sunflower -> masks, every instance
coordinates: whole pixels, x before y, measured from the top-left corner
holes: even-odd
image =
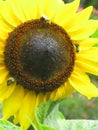
[[[30,124],[30,120],[34,121],[34,112],[37,106],[41,103],[51,99],[52,101],[64,98],[76,90],[89,98],[98,96],[98,89],[91,82],[87,74],[87,72],[98,76],[98,48],[93,46],[98,42],[98,38],[92,38],[91,36],[96,30],[98,26],[98,21],[96,20],[89,19],[92,11],[92,6],[88,7],[80,12],[77,11],[79,6],[80,0],[74,0],[73,2],[66,4],[61,0],[4,0],[6,1],[1,0],[0,3],[0,101],[2,104],[2,114],[4,119],[8,119],[10,116],[14,116],[14,123],[19,123],[24,130],[29,128]]]

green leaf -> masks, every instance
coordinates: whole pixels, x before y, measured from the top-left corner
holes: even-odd
[[[37,109],[36,112],[36,117],[37,121],[39,130],[98,130],[98,121],[90,120],[68,120],[64,119],[64,117],[60,111],[59,110],[59,106],[61,102],[61,101],[54,102],[50,101],[49,101],[45,103],[40,105]]]
[[[92,120],[63,120],[65,119],[61,120],[58,122],[61,130],[65,130],[66,127],[66,130],[98,130],[98,121]]]
[[[57,121],[59,120],[57,119],[62,119],[64,117],[60,115],[62,115],[59,110],[59,104],[60,103],[56,104],[54,108],[52,110],[47,116],[47,117],[44,122],[45,125],[51,126],[51,127],[56,129],[57,130],[58,130],[58,126],[59,128]]]
[[[98,28],[92,36],[94,38],[98,38]],[[93,46],[98,47],[98,43],[97,43]]]
[[[52,102],[49,100],[49,101],[40,105],[36,110],[36,118],[38,123],[43,124],[46,117],[48,113],[48,110]]]
[[[41,124],[40,123],[39,128],[38,130],[55,130],[55,129],[51,127],[46,125]]]
[[[0,130],[22,130],[20,127],[16,126],[8,121],[1,119],[0,120]]]
[[[56,126],[51,127],[53,126],[49,124],[53,124],[52,123],[55,125],[55,120],[59,118],[59,117],[62,118],[63,118],[63,115],[59,112],[58,108],[61,101],[60,100],[55,102],[52,102],[50,99],[49,101],[40,105],[36,110],[36,119],[39,126],[39,129],[42,130],[55,130],[55,128]]]
[[[92,36],[93,37],[98,38],[98,28]]]

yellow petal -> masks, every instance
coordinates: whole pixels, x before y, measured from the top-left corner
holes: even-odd
[[[4,63],[4,48],[5,50],[4,46],[5,47],[3,42],[0,42],[0,63]]]
[[[19,18],[20,20],[23,16],[23,21],[27,21],[32,19],[36,19],[37,17],[37,0],[36,1],[34,0],[20,0],[19,2],[16,0],[15,1],[15,2],[17,6],[16,9],[13,4],[13,9]]]
[[[43,102],[44,96],[44,94],[42,93],[38,93],[37,98],[36,96],[36,101],[35,108],[35,110],[37,106],[42,102]]]
[[[48,92],[44,94],[44,98],[43,101],[45,102],[49,100],[50,98],[51,92]]]
[[[9,25],[10,24],[5,23],[3,19],[0,19],[0,26],[1,24],[0,29],[0,37],[1,35],[0,39],[0,43],[4,45],[5,45],[6,39],[7,39],[9,34],[13,29],[14,28]]]
[[[69,77],[69,82],[73,87],[73,88],[82,94],[88,97],[88,98],[97,97],[98,95],[98,88],[94,87],[96,86],[92,84],[89,79],[85,74],[86,73],[82,73],[81,70],[78,70],[73,73],[72,74],[70,78]]]
[[[60,93],[57,95],[59,95],[59,99],[62,98],[64,98],[71,94],[74,90],[74,88],[69,84],[70,83],[66,81],[62,86],[58,88],[58,92],[56,93]]]
[[[81,60],[76,60],[75,62],[76,66],[86,72],[91,73],[95,75],[98,75],[98,62],[89,61],[89,60],[83,58],[83,60],[81,57]]]
[[[9,97],[5,100],[4,100],[2,108],[3,116],[4,119],[8,119],[8,118],[16,113],[19,109],[21,105],[23,99],[24,93],[24,88],[22,86],[18,85],[17,85],[14,90],[12,94],[9,96],[11,97]]]
[[[5,41],[8,36],[8,33],[3,33],[1,30],[0,33],[0,42],[4,42],[5,45]],[[3,28],[3,30],[4,30],[4,29]]]
[[[61,99],[66,97],[74,91],[73,87],[68,83],[70,82],[66,82],[58,88],[57,91],[53,92],[55,93],[51,92],[54,94],[51,94],[51,98],[52,100],[56,100]]]
[[[81,59],[82,58],[83,60],[83,57],[86,61],[86,59],[91,61],[98,62],[98,47],[93,47],[87,50],[80,51],[78,55],[77,56],[77,60]]]
[[[78,42],[80,46],[84,49],[90,48],[91,47],[98,43],[98,38],[88,38],[83,40],[82,40]]]
[[[73,16],[77,10],[79,6],[80,0],[74,0],[74,1],[68,4],[61,4],[57,7],[55,16],[53,20],[54,22],[64,27],[66,24],[66,22],[67,24],[72,16],[73,18]]]
[[[69,20],[65,26],[64,25],[65,31],[66,29],[68,33],[71,32],[75,31],[83,27],[85,23],[89,18],[93,9],[93,7],[91,6],[87,8],[82,10],[81,12],[75,13],[75,15],[73,15],[73,16],[70,20],[70,22]]]
[[[28,91],[24,98],[22,102],[21,108],[19,112],[19,122],[21,126],[23,129],[24,130],[28,128],[30,125],[32,119],[33,121],[34,116],[35,108],[34,110],[36,101],[36,95],[34,91]]]
[[[4,57],[4,51],[5,47],[4,49],[5,46],[3,42],[0,42],[0,55],[3,55]]]
[[[70,36],[72,40],[82,40],[89,37],[90,36],[95,32],[98,27],[98,21],[96,20],[88,20],[88,21],[83,28],[80,29],[76,31],[70,32],[68,33]]]
[[[0,20],[0,26],[1,24],[0,29],[0,37],[1,35],[0,39],[5,40],[6,40],[8,36],[8,32],[9,34],[13,29],[13,28],[9,26],[5,23],[4,22],[3,20]]]
[[[51,20],[52,20],[57,12],[57,11],[59,8],[60,4],[63,4],[63,1],[57,0],[47,0],[49,1],[45,0],[43,2],[45,8],[44,9],[44,14]]]
[[[15,28],[10,25],[4,21],[4,19],[2,18],[0,19],[0,24],[1,26],[0,26],[0,30],[1,32],[3,31],[5,34],[6,32],[11,32]],[[4,30],[4,31],[3,30]]]
[[[0,69],[0,85],[5,81],[7,80],[8,73],[9,73],[7,69],[6,70],[5,66],[1,66]]]
[[[1,84],[2,87],[0,87],[0,102],[2,102],[10,96],[14,90],[14,89],[16,85],[15,83],[9,86],[8,87],[6,82]]]
[[[0,50],[4,50],[5,45],[3,41],[0,41]]]
[[[57,93],[57,89],[55,89],[52,93],[51,91],[50,98],[51,99],[54,101],[55,101],[56,93]]]
[[[14,117],[13,122],[14,124],[18,124],[19,122],[19,111],[17,112],[13,115]]]
[[[4,49],[1,44],[0,49],[0,63],[3,63],[4,66],[4,52],[3,51]]]
[[[44,5],[46,1],[42,0],[36,0],[36,7],[37,9],[36,14],[36,18],[39,18],[43,16],[44,14],[45,5]],[[34,3],[35,5],[35,0]]]
[[[2,56],[0,56],[0,65],[4,66],[5,65],[4,61],[4,57]]]
[[[14,6],[15,9],[19,10],[18,9],[17,5],[20,5],[18,1],[16,3],[15,1],[17,0],[12,1],[14,0],[10,0],[6,1],[2,2],[4,1],[0,1],[2,6],[2,10],[0,10],[0,14],[4,21],[9,25],[13,27],[17,27],[17,24],[18,26],[21,22],[20,21],[15,14],[15,11],[13,9]],[[23,12],[21,11],[18,13],[20,14]],[[13,4],[13,8],[12,5],[12,3]],[[21,7],[20,8],[21,10]]]

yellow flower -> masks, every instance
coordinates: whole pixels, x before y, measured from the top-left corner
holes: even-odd
[[[2,104],[2,108],[3,118],[7,120],[10,116],[14,116],[14,122],[19,123],[24,130],[30,126],[30,119],[34,122],[34,111],[39,104],[48,100],[49,99],[55,100],[64,98],[76,90],[89,98],[98,96],[98,89],[91,83],[89,78],[86,73],[91,73],[98,76],[98,48],[93,46],[94,44],[98,43],[98,38],[92,38],[91,36],[95,31],[98,26],[98,21],[96,20],[89,19],[92,10],[91,6],[87,8],[80,12],[76,12],[79,6],[80,0],[75,0],[68,4],[64,4],[63,0],[4,0],[6,1],[1,0],[0,3],[0,101]]]

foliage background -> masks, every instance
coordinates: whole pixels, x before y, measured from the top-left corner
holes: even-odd
[[[86,7],[90,5],[93,5],[94,7],[94,8],[98,9],[98,0],[81,0],[80,5],[81,6],[85,8]],[[72,0],[64,0],[64,2],[70,2],[74,0]]]

